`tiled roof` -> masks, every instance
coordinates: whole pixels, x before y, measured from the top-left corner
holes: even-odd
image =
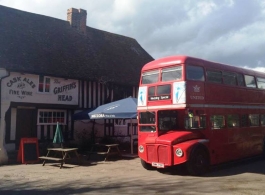
[[[100,80],[131,85],[138,85],[140,75],[140,71],[143,65],[153,60],[153,59],[138,43],[135,39],[107,32],[89,27],[86,30],[87,34],[86,36],[79,33],[74,29],[70,25],[67,21],[45,16],[22,11],[2,6],[0,6],[0,68],[6,68],[11,71],[16,71],[23,72],[68,78],[86,80]]]

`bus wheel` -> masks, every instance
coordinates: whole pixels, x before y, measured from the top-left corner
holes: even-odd
[[[264,158],[265,160],[265,138],[263,142],[262,154],[262,158]]]
[[[196,176],[204,174],[207,170],[209,166],[209,158],[207,152],[201,147],[197,147],[199,148],[195,148],[192,152],[190,158],[186,164],[188,172],[192,175]]]
[[[155,168],[150,164],[141,159],[141,163],[144,169],[145,168],[147,170],[154,170]]]

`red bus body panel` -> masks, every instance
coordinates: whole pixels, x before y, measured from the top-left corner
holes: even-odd
[[[213,115],[252,114],[265,114],[265,89],[251,88],[237,85],[233,86],[222,84],[207,82],[205,72],[205,81],[197,81],[187,80],[185,72],[187,63],[195,66],[199,66],[205,70],[214,70],[225,71],[265,78],[265,74],[254,71],[208,61],[186,56],[174,56],[155,60],[147,64],[142,68],[142,72],[178,65],[183,67],[183,75],[181,80],[142,85],[140,80],[140,87],[146,86],[147,87],[168,84],[172,84],[175,82],[185,82],[186,90],[186,102],[181,104],[173,104],[173,88],[170,99],[164,100],[150,101],[146,100],[146,106],[138,106],[138,112],[165,110],[170,109],[175,109],[179,110],[179,117],[183,117],[185,110],[191,109],[195,112],[206,114],[207,120],[206,129],[200,130],[186,130],[170,131],[164,134],[157,132],[144,132],[138,131],[138,145],[144,147],[144,152],[138,152],[139,157],[148,163],[153,164],[151,162],[162,163],[166,166],[170,166],[180,164],[188,161],[191,149],[197,144],[202,144],[207,148],[210,158],[210,164],[216,164],[255,155],[261,154],[265,135],[265,126],[249,127],[241,127],[217,129],[210,129],[211,124],[209,117]],[[176,157],[175,150],[180,147],[184,152],[183,157]],[[184,120],[182,125],[184,127]]]

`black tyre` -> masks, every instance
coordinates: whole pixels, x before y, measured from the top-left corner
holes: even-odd
[[[144,169],[145,168],[147,170],[154,170],[155,168],[150,164],[141,159],[141,163]]]
[[[265,138],[263,142],[262,154],[262,158],[265,159]]]
[[[201,147],[197,147],[192,151],[189,159],[187,163],[186,162],[187,169],[190,174],[194,176],[198,176],[203,174],[208,170],[209,164],[209,158],[208,154],[205,150],[205,149]]]

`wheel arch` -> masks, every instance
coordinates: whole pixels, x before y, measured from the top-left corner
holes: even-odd
[[[191,145],[190,152],[188,154],[188,159],[190,159],[190,156],[193,155],[196,150],[200,148],[204,150],[206,152],[209,162],[210,160],[210,153],[206,145],[202,143],[198,143],[194,144],[192,147]]]
[[[262,155],[264,159],[265,157],[265,137],[264,135],[262,146]]]
[[[208,148],[203,144],[202,143],[198,143],[194,145],[193,146],[191,149],[188,160],[186,163],[186,166],[188,171],[191,175],[198,176],[205,173],[208,169],[210,165],[210,156]],[[199,162],[199,164],[196,163]],[[199,153],[194,153],[197,152]],[[204,159],[206,160],[203,160]]]

